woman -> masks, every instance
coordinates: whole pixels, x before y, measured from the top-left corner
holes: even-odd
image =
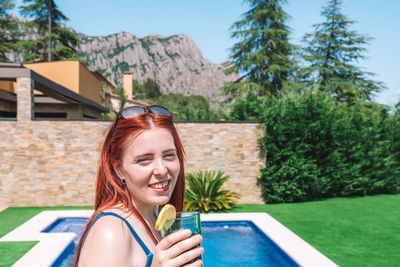
[[[203,247],[192,248],[201,243],[202,238],[199,234],[192,236],[190,230],[183,230],[172,234],[163,239],[154,227],[159,206],[169,203],[175,206],[178,212],[182,210],[185,184],[184,169],[184,150],[173,123],[171,111],[161,106],[133,106],[122,110],[118,113],[112,127],[108,132],[101,151],[97,180],[95,206],[95,211],[88,223],[79,243],[74,266],[141,266],[181,266],[203,253]],[[201,259],[186,266],[202,266]]]

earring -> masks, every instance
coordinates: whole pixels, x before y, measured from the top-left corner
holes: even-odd
[[[125,180],[123,175],[120,173],[118,173],[118,175],[121,181],[122,185],[126,185],[126,180]]]

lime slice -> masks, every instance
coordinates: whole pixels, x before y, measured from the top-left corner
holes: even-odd
[[[160,231],[162,230],[160,229],[167,229],[171,227],[175,220],[176,216],[176,210],[174,206],[170,204],[166,204],[160,211],[155,224],[155,230]]]

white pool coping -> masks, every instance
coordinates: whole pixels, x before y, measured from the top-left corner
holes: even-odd
[[[201,221],[248,221],[252,222],[263,232],[277,245],[291,258],[300,266],[309,267],[328,267],[339,266],[332,261],[309,244],[272,217],[266,213],[226,213],[222,214],[218,213],[219,214],[201,214]]]
[[[75,233],[41,233],[41,231],[50,225],[59,218],[70,217],[90,217],[94,210],[56,210],[52,211],[44,211],[38,214],[17,228],[1,238],[0,242],[19,241],[40,241],[13,265],[13,267],[26,267],[30,266],[41,267],[48,267],[54,262],[75,237]],[[215,214],[201,214],[201,220],[205,222],[208,221],[248,221],[252,222],[262,231],[300,266],[319,267],[329,267],[338,266],[332,261],[280,223],[272,217],[266,213],[219,213]]]

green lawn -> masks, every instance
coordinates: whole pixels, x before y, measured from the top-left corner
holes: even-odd
[[[399,266],[400,262],[400,194],[395,195],[381,195],[352,198],[339,198],[310,202],[290,204],[258,205],[239,205],[232,212],[253,212],[265,211],[290,229],[340,266]]]
[[[66,209],[87,209],[91,207],[21,207],[19,208],[9,208],[1,212],[0,213],[0,238],[40,212],[45,210]],[[0,242],[0,267],[7,267],[13,264],[28,251],[38,242],[36,241],[29,242]]]
[[[400,242],[400,194],[395,195],[382,195],[354,198],[337,198],[327,200],[292,204],[248,205],[239,205],[230,212],[267,212],[302,238],[308,242],[339,265],[344,266],[397,266],[400,262],[399,246]],[[4,235],[42,210],[55,209],[81,209],[82,207],[55,207],[36,208],[10,208],[0,213],[0,236]],[[8,242],[0,243],[0,266],[10,266],[36,243],[34,242]]]

